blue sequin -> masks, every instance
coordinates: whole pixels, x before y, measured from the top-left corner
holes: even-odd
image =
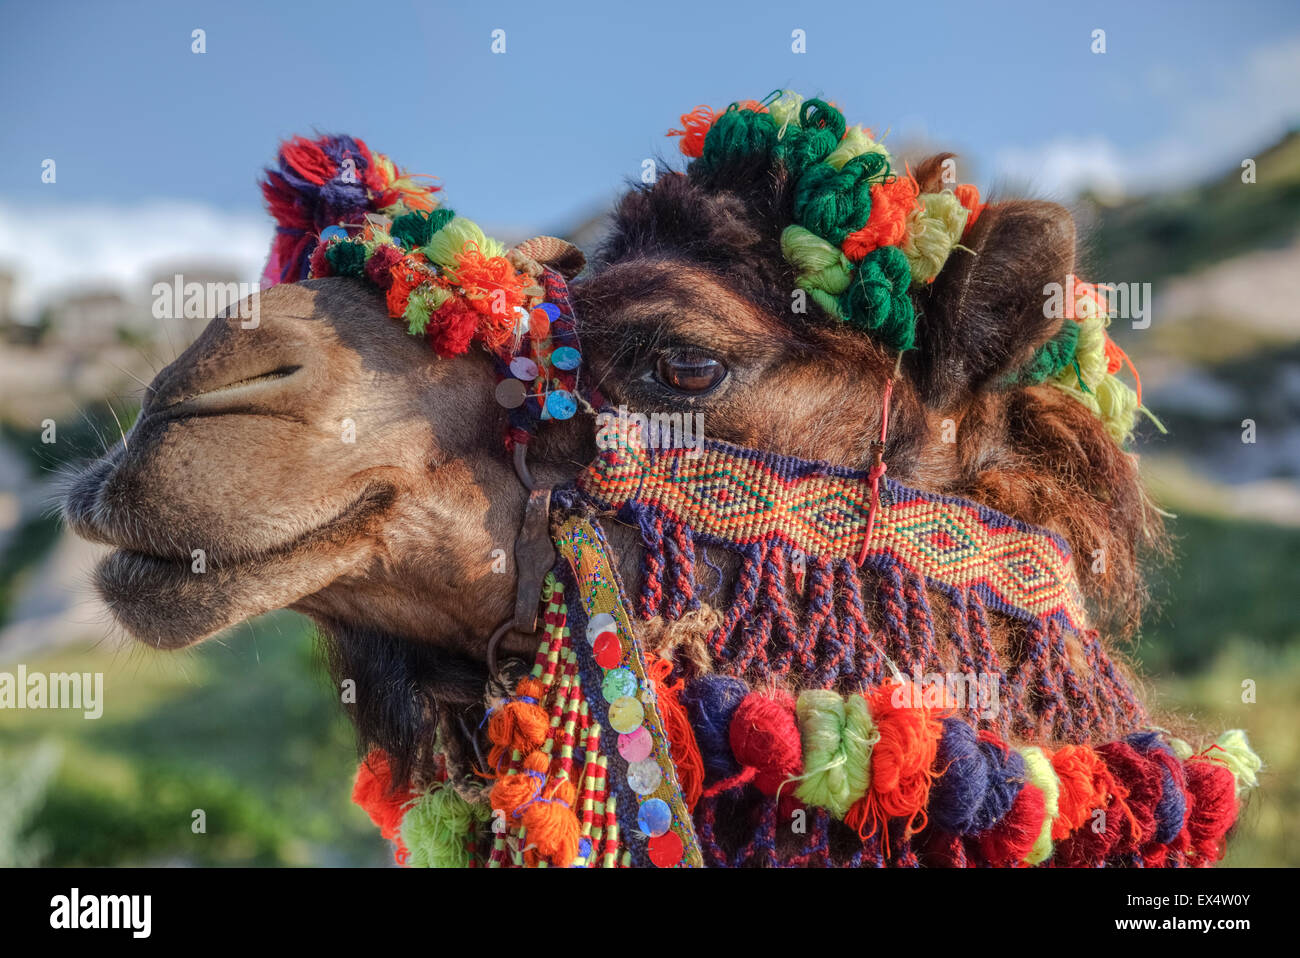
[[[565,390],[556,390],[548,395],[546,402],[546,411],[550,417],[559,420],[566,420],[572,417],[577,412],[577,404],[572,394]]]
[[[551,362],[556,368],[567,371],[575,369],[581,364],[581,355],[577,349],[567,346],[563,346],[554,350],[551,355]]]
[[[673,818],[670,806],[664,800],[657,798],[650,798],[641,803],[638,813],[638,827],[640,831],[649,837],[656,837],[666,833],[671,827]]]

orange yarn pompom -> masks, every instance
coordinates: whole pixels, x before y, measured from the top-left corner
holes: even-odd
[[[702,794],[705,771],[703,760],[685,707],[678,696],[684,687],[682,679],[669,685],[668,678],[672,670],[672,662],[646,652],[648,678],[655,683],[657,704],[669,742],[671,755],[686,804],[689,810],[693,811]]]
[[[448,279],[463,290],[466,302],[483,317],[478,330],[480,340],[490,350],[497,351],[514,337],[516,323],[514,308],[523,306],[526,299],[524,289],[532,281],[515,269],[508,260],[501,256],[487,257],[474,244],[467,244],[466,248],[456,254],[457,267],[448,272]]]
[[[1052,826],[1052,841],[1061,841],[1083,826],[1095,810],[1106,808],[1115,785],[1113,778],[1101,758],[1090,747],[1082,745],[1065,745],[1051,757],[1051,764],[1060,782],[1059,813]]]
[[[572,864],[578,853],[580,826],[573,808],[576,798],[575,786],[566,778],[558,778],[545,787],[540,795],[523,810],[521,818],[530,848],[525,852],[531,863],[535,863],[535,856],[543,858],[553,866],[566,868]]]
[[[692,158],[701,157],[705,138],[715,119],[714,111],[708,106],[702,104],[689,113],[681,116],[682,130],[669,130],[667,136],[681,136],[680,149],[683,155]]]
[[[429,277],[425,266],[426,260],[422,254],[414,253],[404,257],[390,268],[392,282],[386,294],[386,302],[390,318],[402,318],[405,313],[411,293]]]
[[[504,775],[497,779],[490,792],[489,801],[494,810],[501,812],[508,819],[517,817],[517,811],[540,793],[545,784],[550,762],[549,757],[540,751],[535,751],[526,758],[522,769],[519,773]]]
[[[545,711],[539,704],[545,688],[539,678],[528,677],[520,681],[512,698],[491,714],[488,726],[488,736],[493,745],[489,753],[489,762],[495,770],[499,767],[501,761],[512,749],[526,755],[541,747],[545,741],[550,723]]]
[[[871,716],[881,737],[872,748],[870,758],[871,777],[867,794],[851,807],[845,818],[846,824],[856,828],[862,838],[870,834],[879,826],[888,842],[887,818],[906,819],[905,833],[910,835],[923,829],[928,821],[925,812],[934,775],[933,768],[943,728],[933,709],[913,704],[921,698],[904,693],[896,696],[902,704],[895,704],[897,685],[890,682],[867,694]]]
[[[406,803],[414,796],[407,785],[395,787],[387,754],[382,749],[372,749],[358,768],[352,795],[353,802],[363,809],[380,831],[385,839],[396,840]]]
[[[920,188],[912,176],[904,176],[882,183],[873,184],[870,189],[871,209],[866,225],[846,237],[841,248],[846,257],[853,262],[859,261],[872,251],[883,246],[898,246],[905,238],[907,215],[916,206]]]
[[[985,208],[986,204],[980,202],[980,196],[978,188],[971,184],[961,184],[953,188],[953,192],[962,206],[968,210],[969,214],[963,230],[963,236],[970,231]]]
[[[555,866],[568,867],[577,855],[580,827],[573,807],[576,800],[576,788],[565,776],[547,781],[551,759],[544,751],[536,750],[527,756],[519,773],[500,777],[490,792],[490,804],[508,820],[517,819],[524,828],[528,843],[524,855],[531,866],[540,858]]]

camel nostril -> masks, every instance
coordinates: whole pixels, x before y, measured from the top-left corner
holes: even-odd
[[[149,412],[163,412],[184,404],[196,403],[202,406],[210,402],[227,399],[244,398],[261,388],[278,383],[292,376],[303,368],[300,364],[286,364],[266,372],[232,381],[213,387],[178,391],[176,396],[160,398]]]

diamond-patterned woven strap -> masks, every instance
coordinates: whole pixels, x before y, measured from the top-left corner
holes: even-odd
[[[578,478],[579,490],[597,505],[615,511],[630,503],[652,507],[699,534],[735,548],[778,540],[810,557],[856,557],[861,549],[870,507],[870,481],[866,472],[779,456],[708,440],[701,448],[650,449],[627,444],[603,452]],[[1087,628],[1083,599],[1073,570],[1070,547],[1061,537],[966,500],[919,491],[887,478],[867,558],[886,556],[914,570],[935,586],[978,594],[985,604],[1019,618],[1056,619],[1080,632]]]

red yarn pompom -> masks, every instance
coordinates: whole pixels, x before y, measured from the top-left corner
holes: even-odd
[[[449,358],[466,353],[479,327],[480,314],[457,297],[452,297],[431,314],[427,332],[434,350],[440,357]]]
[[[1046,815],[1045,799],[1041,790],[1034,784],[1026,782],[1022,787],[1011,807],[1001,821],[991,829],[973,839],[983,860],[995,866],[1016,866],[1028,857],[1041,832]]]
[[[1128,855],[1138,850],[1154,837],[1157,825],[1155,812],[1162,790],[1160,766],[1140,754],[1125,742],[1109,742],[1097,749],[1113,775],[1128,790],[1122,807],[1126,818],[1111,854],[1116,855]]]
[[[322,278],[332,276],[332,270],[326,256],[327,242],[321,241],[315,247],[309,261],[309,278]]]
[[[1230,769],[1216,762],[1197,759],[1185,763],[1187,788],[1194,801],[1187,819],[1186,830],[1194,850],[1208,864],[1222,857],[1224,850],[1223,840],[1239,813],[1235,779]]]
[[[392,284],[391,268],[401,261],[403,255],[399,249],[390,245],[381,245],[376,247],[374,251],[366,261],[364,269],[367,279],[381,289],[388,290]]]
[[[763,794],[773,796],[787,779],[802,774],[803,766],[800,735],[796,720],[794,696],[788,692],[778,691],[771,694],[750,691],[737,707],[729,727],[729,738],[735,759],[741,766],[756,768],[754,783]],[[783,790],[782,797],[794,793],[791,787]]]

